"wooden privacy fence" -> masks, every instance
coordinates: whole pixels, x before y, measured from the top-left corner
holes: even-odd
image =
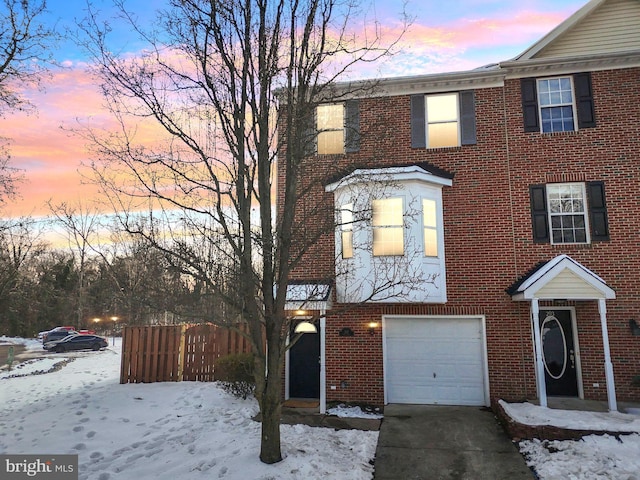
[[[195,325],[155,326],[124,327],[123,334],[120,383],[143,383],[181,381],[214,381],[215,360],[225,355],[250,352],[251,348],[248,340],[236,331],[208,324]]]

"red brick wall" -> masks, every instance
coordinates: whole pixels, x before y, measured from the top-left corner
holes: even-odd
[[[324,192],[321,180],[349,164],[377,167],[427,161],[454,174],[453,187],[443,188],[447,289],[447,305],[367,305],[327,316],[327,400],[383,402],[382,329],[370,336],[367,325],[370,320],[380,321],[382,314],[478,314],[486,317],[491,397],[517,400],[536,396],[528,302],[513,302],[504,289],[540,261],[566,253],[602,277],[617,292],[618,299],[607,302],[612,356],[619,400],[640,400],[640,388],[631,384],[632,377],[640,374],[640,337],[632,337],[628,324],[630,318],[640,319],[640,211],[639,207],[640,191],[640,95],[637,88],[640,69],[594,72],[592,78],[597,127],[567,134],[549,135],[523,132],[519,80],[507,80],[504,88],[476,89],[477,145],[445,149],[412,149],[410,145],[410,112],[409,95],[361,101],[362,146],[360,152],[343,156],[319,156],[309,160],[308,181],[320,180],[307,197],[306,205],[318,207],[316,213],[327,220],[318,234],[320,239],[294,272],[294,278],[329,278],[334,272],[334,233],[330,226],[333,216],[333,196]],[[575,246],[556,246],[532,243],[529,189],[530,184],[570,181],[605,180],[611,241]],[[606,398],[600,323],[596,302],[575,302],[585,396],[594,399]],[[344,325],[355,329],[355,337],[338,337],[338,332]]]

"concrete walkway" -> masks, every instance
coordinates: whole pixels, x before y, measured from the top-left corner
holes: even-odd
[[[533,480],[533,474],[490,410],[482,407],[462,407],[407,405],[386,405],[376,452],[374,480]]]

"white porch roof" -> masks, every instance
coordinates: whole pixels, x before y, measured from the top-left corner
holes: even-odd
[[[327,311],[331,306],[330,295],[331,287],[330,283],[290,283],[287,287],[285,310],[314,310]]]
[[[558,299],[571,300],[582,300],[615,299],[616,295],[614,290],[606,284],[604,280],[592,271],[570,257],[564,254],[556,257],[540,266],[512,287],[509,292],[513,300],[520,301],[529,301],[533,299],[548,300]]]

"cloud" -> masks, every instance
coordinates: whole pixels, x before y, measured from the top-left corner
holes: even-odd
[[[423,74],[462,70],[509,59],[524,50],[562,22],[572,12],[538,12],[531,9],[514,12],[506,12],[492,17],[462,18],[435,26],[422,22],[413,23],[404,35],[398,47],[400,54],[386,63],[385,71],[401,75]],[[397,25],[387,27],[382,31],[385,39],[397,38],[401,27]]]
[[[46,81],[46,90],[24,92],[37,108],[37,112],[30,114],[15,111],[0,120],[0,132],[10,139],[11,166],[24,171],[25,182],[20,185],[19,192],[21,199],[8,205],[4,210],[10,210],[12,215],[40,215],[49,212],[45,202],[52,199],[54,203],[74,201],[78,199],[89,200],[98,196],[97,187],[82,184],[84,180],[79,171],[91,161],[87,140],[77,133],[87,126],[101,131],[113,131],[119,126],[107,110],[97,82],[88,72],[84,65],[80,64],[73,68],[56,71]],[[149,142],[159,137],[159,129],[148,125],[138,130],[142,142]]]
[[[52,199],[56,202],[73,200],[80,195],[86,199],[95,197],[98,189],[81,184],[82,178],[78,170],[91,160],[85,140],[70,131],[87,124],[105,131],[117,128],[114,120],[105,108],[104,101],[97,82],[90,74],[86,64],[68,61],[65,68],[57,71],[46,81],[46,91],[25,92],[39,111],[32,115],[17,113],[0,119],[0,133],[12,139],[12,166],[24,169],[27,181],[21,188],[23,200],[9,207],[17,214],[40,213],[46,212],[45,200]],[[400,52],[380,65],[366,66],[353,73],[359,78],[402,76],[467,70],[489,63],[506,60],[521,52],[564,20],[571,12],[566,10],[546,13],[516,6],[495,15],[473,18],[469,16],[434,25],[419,21],[413,24],[405,34],[397,48]],[[163,134],[158,127],[148,124],[138,130],[138,142],[149,144],[162,138]],[[385,23],[376,25],[384,41],[388,42],[398,37],[402,27],[398,24]]]

